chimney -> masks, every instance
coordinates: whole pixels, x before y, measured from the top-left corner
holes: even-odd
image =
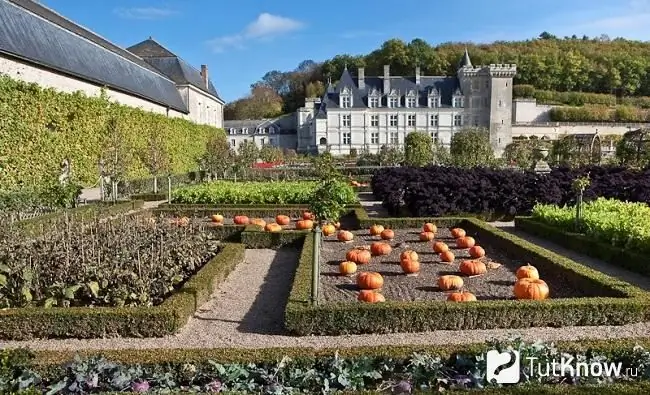
[[[358,70],[358,88],[362,90],[365,89],[365,70],[363,67],[359,67]]]
[[[420,85],[421,81],[420,75],[421,71],[420,66],[417,66],[415,69],[415,81],[416,85]]]
[[[201,75],[203,80],[204,86],[205,84],[206,89],[209,89],[209,80],[208,69],[207,65],[201,65]]]
[[[384,78],[383,84],[383,88],[384,94],[388,94],[390,91],[390,66],[388,65],[384,65],[384,74],[383,78]]]

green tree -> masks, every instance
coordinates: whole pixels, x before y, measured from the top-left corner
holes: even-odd
[[[266,144],[259,151],[259,157],[262,161],[267,162],[277,162],[283,160],[284,155],[282,149],[277,147]]]
[[[171,167],[171,163],[170,158],[164,137],[159,128],[153,128],[149,137],[147,138],[146,145],[139,153],[140,159],[147,169],[152,177],[154,182],[153,189],[154,194],[158,192],[158,177],[170,171]]]
[[[469,128],[458,132],[453,135],[451,140],[450,149],[451,161],[455,166],[469,168],[480,166],[489,166],[493,164],[494,160],[494,153],[490,143],[489,133],[486,129],[478,128]]]
[[[538,139],[533,139],[529,140],[516,140],[506,146],[503,156],[506,164],[514,165],[523,169],[531,169],[540,158],[537,150],[543,148],[550,149],[550,142]]]
[[[105,137],[101,157],[104,162],[104,170],[111,180],[118,182],[126,179],[127,170],[133,160],[133,153],[128,143],[128,137],[125,130],[121,128],[116,118],[110,118],[107,123]]]
[[[285,161],[289,164],[294,164],[298,158],[298,156],[295,150],[293,149],[289,149],[285,148],[284,150],[283,148],[283,156]]]
[[[257,160],[259,157],[259,150],[256,144],[249,140],[245,140],[238,147],[236,156],[235,161],[237,170],[242,172],[245,175],[247,172]]]
[[[383,145],[377,155],[378,161],[380,166],[396,166],[402,164],[404,161],[404,153],[397,146],[393,145]]]
[[[425,166],[431,164],[433,161],[433,140],[430,135],[416,131],[408,134],[405,139],[405,144],[404,163],[408,166]]]
[[[451,158],[450,153],[448,148],[443,145],[440,141],[437,140],[433,142],[433,163],[437,165],[447,165],[451,164]]]
[[[235,157],[233,152],[224,136],[219,135],[217,136],[213,136],[206,144],[206,151],[199,161],[202,168],[209,172],[215,178],[217,174],[221,174],[225,179],[226,172],[233,168]]]
[[[318,184],[314,191],[310,200],[310,210],[315,216],[320,226],[327,222],[336,222],[340,219],[353,192],[345,180],[344,177],[336,167],[334,159],[331,154],[324,154],[312,158],[312,170],[319,180]]]

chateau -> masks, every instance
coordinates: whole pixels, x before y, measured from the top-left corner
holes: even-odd
[[[305,106],[299,109],[295,116],[296,143],[294,148],[299,152],[322,152],[328,150],[335,155],[349,154],[352,150],[378,152],[382,145],[403,145],[407,134],[416,131],[430,134],[434,140],[449,146],[453,133],[469,126],[489,128],[492,146],[498,155],[512,140],[512,86],[517,66],[509,64],[473,67],[467,49],[459,64],[457,76],[442,77],[421,75],[419,66],[415,70],[415,76],[395,76],[390,74],[390,66],[385,65],[383,76],[366,76],[363,68],[358,69],[356,77],[346,67],[336,85],[330,82],[322,98],[307,98]],[[235,121],[226,121],[225,126],[230,136],[242,136],[243,130],[236,127]],[[244,138],[248,138],[257,133],[257,129],[250,129]],[[260,124],[264,121],[254,121]]]

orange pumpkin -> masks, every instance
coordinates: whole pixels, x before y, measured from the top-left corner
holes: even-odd
[[[518,268],[516,272],[516,277],[519,279],[526,278],[535,279],[539,279],[539,273],[537,269],[533,266],[529,264],[528,264]]]
[[[266,221],[263,221],[265,220],[259,218],[255,218],[250,221],[251,224],[258,225],[258,226],[265,227],[266,225]]]
[[[463,279],[461,277],[454,275],[444,275],[439,277],[438,282],[438,286],[441,290],[445,291],[459,289],[463,287],[464,283]]]
[[[469,249],[469,251],[468,251],[471,258],[476,259],[484,257],[486,253],[485,254],[485,250],[481,247],[476,245]]]
[[[442,262],[452,263],[455,259],[455,255],[450,251],[445,251],[441,253],[440,252],[439,257]]]
[[[381,225],[372,225],[369,230],[371,236],[378,236],[384,231],[384,227]]]
[[[456,244],[457,248],[462,249],[470,248],[474,247],[475,243],[475,239],[471,237],[467,236],[465,236],[457,239],[456,240]]]
[[[361,290],[358,296],[358,300],[364,302],[372,303],[376,303],[385,302],[385,297],[381,294],[377,292],[375,292],[371,290]]]
[[[346,231],[339,231],[337,235],[337,239],[342,242],[351,242],[354,238],[354,236],[352,232]]]
[[[382,242],[373,242],[371,246],[371,251],[372,255],[378,256],[383,255],[387,255],[391,253],[392,252],[392,248],[389,244]]]
[[[433,248],[434,252],[439,253],[439,254],[445,252],[449,250],[449,248],[447,244],[443,242],[439,241],[433,243]]]
[[[540,279],[521,278],[517,281],[514,286],[513,290],[514,296],[518,299],[522,299],[543,300],[548,298],[549,294],[549,288],[546,282]]]
[[[339,272],[343,275],[349,276],[350,275],[355,274],[357,270],[357,266],[355,262],[348,261],[344,261],[339,264]]]
[[[476,260],[465,260],[460,264],[459,271],[464,274],[468,276],[473,276],[485,274],[487,271],[487,267],[483,262]]]
[[[419,259],[418,253],[412,250],[404,250],[400,255],[400,260],[403,261],[418,261]]]
[[[374,272],[361,272],[357,277],[357,284],[360,289],[365,289],[372,290],[379,289],[383,286],[384,282],[383,278],[380,273]]]
[[[383,240],[390,240],[394,239],[394,231],[391,229],[386,229],[382,231],[380,235]]]
[[[234,224],[241,225],[246,225],[250,223],[250,221],[248,217],[243,215],[238,215],[233,218],[233,220]]]
[[[466,302],[477,301],[476,297],[473,293],[465,291],[459,291],[457,292],[453,292],[448,295],[447,299],[448,301],[459,302]]]
[[[401,260],[400,265],[404,273],[408,275],[409,274],[415,274],[419,272],[420,270],[420,265],[419,261],[415,260]]]
[[[289,225],[291,221],[290,217],[285,215],[277,215],[275,219],[276,219],[276,223],[280,225]]]
[[[269,232],[278,232],[282,230],[282,228],[279,224],[275,223],[269,223],[265,225],[265,230]]]
[[[323,235],[328,236],[329,236],[335,233],[336,231],[336,229],[334,225],[330,224],[327,224],[323,226],[322,231]]]
[[[452,229],[451,230],[451,235],[456,239],[466,236],[466,231],[461,228],[454,228]]]
[[[431,241],[435,238],[435,234],[431,232],[421,232],[420,235],[420,240],[423,241]]]
[[[211,221],[214,223],[223,223],[224,219],[223,215],[217,214],[215,214],[211,216]]]
[[[434,235],[437,231],[437,228],[435,224],[431,223],[425,223],[422,228],[423,232],[427,232],[434,233]]]
[[[305,220],[314,220],[315,218],[314,214],[308,211],[304,211],[302,214],[302,219]]]
[[[301,230],[309,230],[313,228],[313,224],[314,225],[312,220],[299,220],[297,221],[296,222],[296,229]]]
[[[366,264],[370,263],[371,257],[370,251],[362,249],[356,248],[351,250],[346,253],[346,260],[354,262],[358,264]]]

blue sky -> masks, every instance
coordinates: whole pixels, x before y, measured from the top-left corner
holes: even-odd
[[[179,56],[197,67],[208,63],[211,78],[225,100],[230,101],[247,94],[251,84],[273,69],[286,70],[293,69],[304,59],[320,61],[341,53],[364,54],[377,48],[386,39],[395,37],[408,41],[414,38],[422,38],[433,44],[452,41],[486,42],[532,38],[545,30],[557,35],[585,34],[592,36],[605,34],[647,41],[650,37],[650,0],[468,0],[447,2],[430,0],[331,0],[327,1],[265,0],[91,0],[41,0],[46,5],[124,48],[151,36]]]

